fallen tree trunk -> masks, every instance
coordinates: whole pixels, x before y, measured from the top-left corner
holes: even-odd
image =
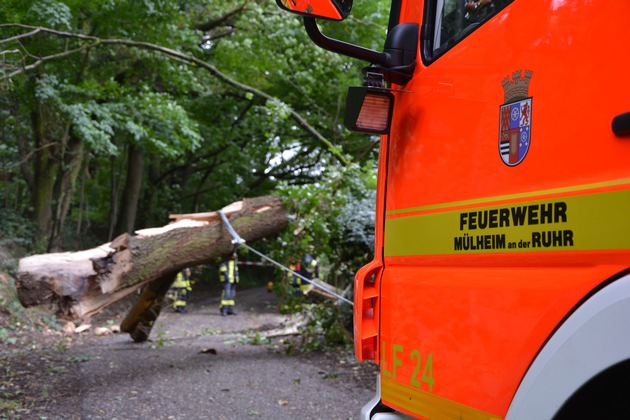
[[[304,291],[304,295],[313,298],[323,298],[328,299],[335,300],[339,303],[341,303],[337,296],[344,296],[346,293],[342,290],[335,287],[317,278],[311,279],[312,284]]]
[[[155,321],[159,316],[163,307],[166,295],[175,278],[175,274],[167,274],[155,281],[150,283],[144,288],[138,300],[130,310],[120,326],[121,331],[129,333],[132,339],[137,342],[147,341]]]
[[[127,328],[122,330],[139,337],[146,335],[135,330],[153,324],[148,312],[156,311],[154,304],[160,304],[176,273],[187,267],[214,262],[218,259],[229,255],[233,250],[232,239],[217,212],[182,215],[172,215],[173,223],[163,227],[138,231],[135,236],[124,234],[109,243],[93,249],[79,252],[35,255],[20,260],[16,285],[19,299],[25,307],[46,304],[56,304],[58,316],[68,319],[86,321],[101,310],[144,286],[144,292],[123,323]],[[288,223],[288,215],[279,198],[267,196],[247,199],[233,204],[223,209],[231,224],[241,237],[249,242],[281,232]]]

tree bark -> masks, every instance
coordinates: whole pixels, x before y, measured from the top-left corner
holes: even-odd
[[[116,235],[133,232],[135,225],[136,216],[142,187],[142,183],[144,171],[144,152],[142,148],[138,146],[130,145],[128,157],[127,174],[122,199],[120,202],[120,208],[118,212],[118,218],[115,230]]]
[[[142,289],[142,294],[138,300],[128,313],[120,326],[122,332],[128,332],[133,340],[137,342],[147,341],[155,321],[158,317],[164,305],[166,295],[176,277],[176,273],[166,274],[155,281],[150,283],[146,287]]]
[[[34,175],[34,179],[31,188],[31,193],[33,212],[33,220],[37,227],[38,231],[37,244],[43,248],[47,247],[52,225],[52,205],[54,188],[56,176],[59,166],[58,158],[55,151],[56,147],[47,135],[47,129],[43,121],[43,117],[40,110],[34,110],[31,114],[31,119],[35,144]]]
[[[56,304],[57,315],[64,318],[85,321],[106,307],[143,287],[144,291],[124,321],[125,331],[140,337],[147,334],[136,331],[139,326],[146,329],[159,314],[159,306],[176,273],[187,267],[214,262],[217,258],[229,256],[233,249],[232,239],[217,212],[182,215],[171,215],[172,223],[163,227],[137,231],[135,236],[123,234],[110,243],[90,250],[68,253],[35,255],[20,260],[16,285],[19,299],[25,307],[46,304]],[[280,199],[276,197],[266,196],[242,200],[227,207],[223,211],[238,234],[248,242],[279,233],[285,228],[288,222],[288,215]],[[157,312],[151,321],[150,311]]]
[[[83,163],[84,153],[83,141],[71,133],[69,133],[64,149],[62,160],[62,165],[59,169],[54,189],[53,214],[51,236],[48,245],[48,251],[55,251],[61,249],[61,240],[66,218],[68,214],[76,186],[76,182],[79,176]]]

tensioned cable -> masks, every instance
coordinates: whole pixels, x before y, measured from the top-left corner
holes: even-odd
[[[280,263],[247,245],[245,240],[239,236],[232,226],[223,212],[224,211],[217,211],[233,239],[232,243],[238,246],[243,246],[254,253],[258,255],[262,258],[277,266],[283,270],[288,272],[309,283],[315,287],[324,291],[325,292],[334,296],[340,300],[353,306],[353,302],[310,280]]]

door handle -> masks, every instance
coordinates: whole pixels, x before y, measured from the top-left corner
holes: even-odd
[[[615,117],[612,122],[612,129],[615,135],[619,137],[630,136],[630,112],[626,112]]]

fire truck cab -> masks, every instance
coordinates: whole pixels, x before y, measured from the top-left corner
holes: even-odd
[[[393,0],[388,36],[382,53],[326,38],[317,28],[314,16],[342,20],[351,12],[348,0],[310,0],[311,10],[295,10],[289,2],[282,7],[304,14],[306,28],[314,41],[325,48],[368,61],[364,85],[349,90],[346,122],[350,129],[381,134],[374,259],[358,271],[355,280],[355,353],[359,360],[372,360],[381,366],[377,396],[361,411],[364,419],[426,418],[435,419],[471,419],[630,418],[630,151],[630,83],[625,79],[630,69],[630,31],[625,27],[630,11],[629,1],[551,0]],[[336,13],[316,15],[311,11],[331,9]]]

